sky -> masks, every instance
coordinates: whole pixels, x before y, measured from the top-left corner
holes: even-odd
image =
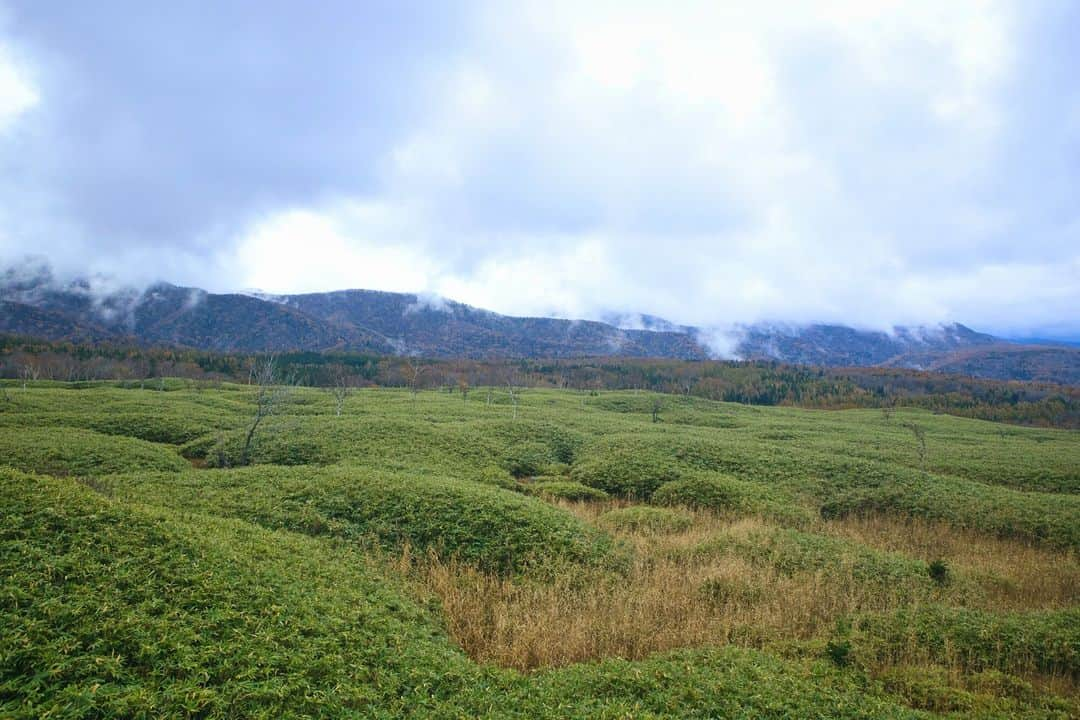
[[[704,327],[756,322],[837,322],[871,328],[956,321],[1005,336],[1080,337],[1080,3],[1063,0],[848,0],[721,2],[455,2],[191,2],[0,0],[0,265],[44,257],[60,275],[99,274],[136,284],[162,280],[220,291],[252,289],[278,293],[360,288],[431,293],[504,313],[596,318],[610,312],[645,312]]]

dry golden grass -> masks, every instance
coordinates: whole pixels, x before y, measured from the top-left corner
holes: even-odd
[[[1080,567],[1075,554],[1052,551],[1013,541],[992,538],[938,524],[879,517],[820,522],[810,531],[925,560],[945,559],[956,581],[938,589],[929,582],[920,593],[886,583],[869,583],[841,567],[830,570],[786,574],[729,554],[689,552],[720,536],[745,539],[765,535],[777,526],[758,518],[725,518],[707,511],[690,511],[692,526],[676,532],[617,531],[616,536],[634,548],[632,565],[625,574],[573,566],[540,579],[499,578],[459,563],[405,553],[396,559],[398,569],[441,600],[451,636],[475,659],[525,671],[608,657],[638,659],[670,649],[728,644],[779,649],[791,642],[828,638],[840,618],[856,613],[889,611],[923,601],[997,610],[1067,607],[1080,601]],[[558,504],[591,524],[605,512],[630,503],[615,501]],[[1069,697],[1078,691],[1074,678],[1028,676],[1038,686]],[[920,663],[921,648],[913,647],[874,671],[887,671],[888,666]],[[949,670],[959,678],[967,671],[959,666]]]
[[[756,567],[736,557],[693,559],[671,550],[688,549],[722,532],[740,533],[768,527],[756,519],[729,521],[704,512],[694,512],[694,524],[685,531],[670,534],[620,533],[635,549],[633,565],[625,575],[573,567],[547,581],[508,579],[487,575],[465,565],[426,558],[419,562],[405,554],[400,563],[441,599],[452,636],[476,659],[525,670],[613,656],[634,659],[674,648],[731,643],[758,646],[777,640],[810,638],[830,628],[840,615],[858,611],[885,611],[899,606],[901,599],[880,588],[871,589],[851,578],[847,580],[819,572],[790,576]],[[565,504],[568,509],[589,520],[622,503]]]

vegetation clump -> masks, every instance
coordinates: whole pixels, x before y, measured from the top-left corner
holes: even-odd
[[[554,480],[548,479],[535,482],[528,486],[529,491],[540,496],[572,501],[600,501],[608,499],[610,495],[602,490],[584,485],[578,482],[566,480]]]
[[[457,559],[494,573],[515,573],[540,564],[565,562],[595,564],[614,560],[615,543],[603,532],[542,501],[496,487],[475,482],[413,474],[372,472],[358,467],[334,466],[326,468],[293,468],[261,467],[208,473],[192,471],[183,475],[139,475],[116,478],[112,489],[117,493],[173,508],[245,519],[266,527],[311,532],[311,512],[319,513],[321,529],[333,528],[335,534],[359,541],[373,540],[383,547],[397,550],[407,545],[414,550]]]
[[[856,655],[867,662],[882,663],[899,654],[905,654],[909,660],[942,665],[959,665],[974,671],[994,670],[1012,674],[1037,672],[1075,677],[1080,675],[1080,608],[1048,611],[993,613],[972,609],[929,606],[902,608],[891,614],[869,615],[857,619],[852,626],[851,640]]]
[[[601,515],[598,519],[599,523],[614,530],[625,532],[667,533],[683,531],[690,527],[694,519],[687,513],[673,509],[642,506],[632,506],[613,510]]]
[[[630,498],[648,499],[657,488],[682,476],[682,472],[671,462],[661,456],[646,453],[643,449],[621,446],[613,446],[591,454],[574,465],[571,470],[571,478],[575,481],[604,491],[612,495]]]
[[[17,430],[6,430],[0,434],[0,464],[27,471],[55,475],[103,475],[140,470],[157,471],[161,470],[178,471],[190,466],[171,448],[133,438],[105,435],[94,431],[72,428],[40,428],[24,427]]]
[[[804,522],[808,517],[807,510],[789,501],[785,502],[779,494],[760,484],[741,481],[730,476],[702,474],[698,473],[663,485],[653,494],[651,502],[658,505],[682,506],[735,515],[757,514],[782,518],[794,523]]]

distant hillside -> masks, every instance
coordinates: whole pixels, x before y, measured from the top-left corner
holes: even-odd
[[[882,365],[889,366],[919,369],[991,379],[1048,382],[1071,385],[1080,385],[1080,348],[1060,346],[1014,345],[1000,342],[977,347],[959,349],[953,352],[910,352]]]
[[[630,357],[700,360],[720,356],[832,367],[896,367],[942,371],[992,379],[1025,379],[1072,384],[1080,383],[1080,348],[1015,344],[956,324],[932,327],[896,328],[890,333],[823,324],[796,326],[761,324],[722,329],[689,327],[647,315],[610,315],[607,322],[505,316],[435,296],[358,290],[293,295],[217,294],[160,282],[145,289],[105,288],[86,279],[62,285],[44,267],[8,270],[0,279],[0,333],[83,342],[116,341],[175,346],[227,352],[342,351],[468,359]]]

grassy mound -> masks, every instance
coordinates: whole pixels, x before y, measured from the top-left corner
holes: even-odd
[[[125,390],[97,385],[80,390],[70,386],[36,389],[31,393],[17,393],[6,412],[0,412],[0,426],[70,427],[97,431],[104,434],[136,438],[158,443],[181,445],[218,428],[232,428],[238,420],[233,414],[240,406],[234,404],[221,407],[218,399],[201,393]]]
[[[502,466],[512,475],[517,478],[535,476],[544,473],[551,465],[557,461],[551,448],[546,444],[535,441],[529,441],[515,445],[504,452],[501,461]]]
[[[652,495],[652,502],[659,505],[678,506],[707,509],[721,513],[736,514],[756,514],[769,516],[795,523],[803,522],[809,518],[808,511],[783,498],[780,494],[759,483],[745,482],[728,476],[696,474],[683,479],[664,484]]]
[[[533,483],[527,487],[531,493],[544,497],[548,497],[573,501],[598,501],[607,499],[611,496],[607,492],[572,481],[560,480],[542,480]]]
[[[946,522],[954,526],[970,528],[1008,537],[1014,537],[1062,548],[1080,549],[1080,496],[1051,493],[1025,492],[954,478],[944,479],[933,476],[896,479],[879,485],[854,489],[839,494],[821,506],[821,515],[826,518],[841,517],[850,514],[885,513],[905,515]]]
[[[928,662],[946,665],[957,665],[978,671],[993,670],[1009,673],[1039,672],[1075,676],[1080,675],[1080,609],[1018,613],[992,613],[969,609],[926,606],[900,610],[892,614],[866,616],[856,620],[850,630],[840,628],[837,641],[850,642],[854,656],[868,664],[897,661],[898,648],[919,647],[920,657],[903,657],[906,662]]]
[[[672,509],[643,506],[633,506],[609,511],[600,516],[599,521],[603,526],[616,530],[635,532],[666,533],[679,532],[689,528],[693,521],[692,517],[687,513]]]
[[[821,572],[847,575],[862,583],[889,586],[896,589],[907,587],[924,594],[933,588],[934,583],[926,563],[900,554],[884,552],[852,541],[786,528],[770,527],[744,533],[730,532],[700,544],[691,551],[695,556],[729,554],[745,559],[757,567],[772,568],[787,575],[805,572]]]
[[[0,626],[0,716],[18,718],[57,717],[236,717],[401,715],[444,702],[461,689],[462,678],[476,675],[463,655],[453,648],[427,615],[369,567],[360,555],[294,534],[269,532],[244,523],[202,517],[183,522],[162,511],[137,509],[110,502],[73,483],[0,471],[3,503],[0,527]]]
[[[600,563],[613,558],[614,546],[610,538],[571,515],[540,500],[498,488],[469,481],[404,474],[376,473],[355,467],[336,466],[288,468],[263,467],[172,475],[139,475],[114,479],[110,491],[119,496],[181,509],[242,518],[270,528],[284,528],[310,534],[330,534],[354,539],[375,538],[385,547],[431,550],[497,573],[518,572],[540,562]]]
[[[683,474],[670,461],[661,456],[644,452],[640,449],[619,444],[614,444],[599,451],[595,451],[574,465],[571,471],[571,478],[576,482],[602,490],[613,495],[643,499],[649,498],[656,489],[666,483],[679,478]]]
[[[0,433],[0,466],[5,465],[25,471],[56,475],[101,475],[125,472],[142,469],[154,471],[179,471],[191,466],[171,449],[133,438],[104,435],[87,429],[58,428],[26,428]]]

